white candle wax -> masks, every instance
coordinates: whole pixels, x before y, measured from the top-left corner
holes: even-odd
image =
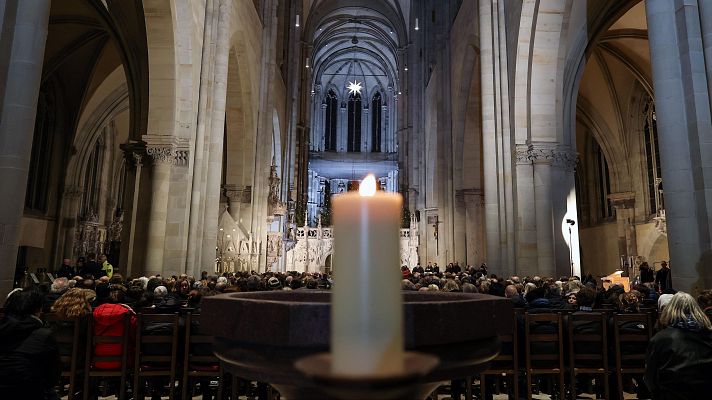
[[[401,274],[399,268],[399,234],[402,199],[400,194],[377,192],[370,196],[352,192],[335,196],[332,201],[334,226],[334,267],[335,283],[332,293],[331,331],[332,372],[336,374],[353,375],[369,375],[396,374],[403,371],[403,317],[402,294],[400,288]],[[375,193],[375,179],[370,174],[361,185],[361,192],[371,187]]]

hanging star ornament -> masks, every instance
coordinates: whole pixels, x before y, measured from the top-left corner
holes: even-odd
[[[359,94],[360,96],[362,87],[360,82],[355,81],[353,82],[349,82],[349,84],[347,87],[348,91],[349,89],[349,94],[355,94],[353,95]]]

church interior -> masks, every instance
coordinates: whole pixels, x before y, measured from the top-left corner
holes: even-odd
[[[35,397],[11,386],[22,379],[0,372],[0,391],[24,398],[87,398],[203,398],[258,399],[359,398],[313,386],[311,359],[280,374],[261,364],[251,349],[267,337],[290,348],[321,322],[291,317],[292,328],[278,336],[275,322],[300,308],[270,309],[282,301],[320,305],[321,297],[285,298],[308,289],[333,291],[331,329],[313,330],[336,369],[338,332],[380,336],[385,327],[360,330],[393,303],[398,343],[395,359],[416,357],[412,367],[430,364],[419,358],[433,324],[443,323],[432,344],[473,343],[500,337],[490,357],[463,373],[446,370],[448,355],[438,353],[439,365],[417,376],[432,383],[425,392],[355,392],[371,398],[487,399],[556,398],[665,398],[682,379],[651,373],[650,351],[675,324],[662,308],[685,307],[686,323],[712,311],[712,179],[712,21],[712,2],[695,0],[0,0],[0,183],[18,192],[0,199],[0,316],[0,340],[26,312],[10,299],[42,293],[44,314],[58,314],[76,321],[79,314],[57,312],[67,292],[79,297],[90,320],[74,327],[83,345],[62,356],[62,376]],[[469,331],[457,315],[444,311],[411,337],[407,327],[420,320],[416,297],[401,299],[396,285],[416,296],[478,293],[471,312],[493,315],[490,329]],[[155,377],[128,353],[143,346],[141,331],[155,316],[175,314],[171,372]],[[604,349],[601,367],[589,367],[594,389],[580,382],[574,317],[592,309],[603,329],[590,334]],[[124,349],[103,354],[95,348],[100,307],[121,305],[131,312],[118,334]],[[203,309],[203,335],[216,337],[211,369],[190,371],[193,341],[182,331]],[[627,367],[619,316],[628,313],[648,318],[640,324],[645,343]],[[398,296],[362,302],[369,311],[340,328],[334,318],[342,294],[351,301],[391,290]],[[552,334],[559,343],[555,365],[539,368],[531,340]],[[375,205],[398,199],[398,206],[345,206],[351,196],[363,196],[367,175],[375,179]],[[261,307],[219,302],[227,293],[274,292]],[[534,334],[528,329],[544,299],[556,331]],[[712,324],[699,324],[707,344],[696,373],[712,372]],[[254,335],[219,317],[226,310],[252,315]],[[101,368],[99,357],[117,357],[116,366]],[[493,295],[492,307],[506,306],[497,313],[481,310]],[[252,344],[242,353],[231,353],[243,339]],[[7,361],[8,348],[0,345],[0,370]],[[348,379],[340,387],[365,390]],[[459,297],[431,297],[455,303]]]

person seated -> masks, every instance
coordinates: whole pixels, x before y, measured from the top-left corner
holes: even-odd
[[[44,296],[43,307],[43,312],[49,312],[54,302],[64,294],[69,288],[69,282],[67,278],[61,277],[53,280],[53,281],[50,287],[50,293]]]
[[[698,296],[697,300],[699,305],[702,309],[706,316],[712,321],[712,290],[708,289],[701,292]]]
[[[58,381],[61,372],[59,351],[50,329],[44,328],[40,317],[42,310],[43,299],[40,293],[34,290],[20,290],[11,292],[4,305],[5,312],[0,324],[0,397],[7,399],[31,399],[35,400],[54,399],[58,398],[53,388]]]
[[[108,302],[99,306],[93,311],[94,323],[94,335],[121,337],[124,333],[124,326],[123,321],[126,314],[130,315],[130,330],[129,337],[133,339],[136,323],[136,317],[134,312],[128,305]],[[123,348],[121,343],[97,343],[94,348],[94,356],[121,356]],[[92,367],[104,370],[115,370],[121,367],[120,362],[116,361],[96,361]],[[110,299],[116,299],[121,296],[116,292]],[[129,358],[134,353],[129,349]]]
[[[712,373],[712,324],[691,295],[683,292],[677,292],[662,312],[658,323],[663,328],[651,340],[646,353],[646,370],[644,380],[654,399],[698,399],[709,398],[709,384]]]

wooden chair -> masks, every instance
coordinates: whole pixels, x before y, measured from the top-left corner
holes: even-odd
[[[177,365],[179,337],[179,314],[139,314],[137,321],[135,354],[134,361],[134,399],[144,399],[142,377],[167,377],[169,381],[169,398],[174,398],[175,384],[177,372]],[[161,328],[151,334],[146,329],[151,326],[155,327],[159,323]]]
[[[218,398],[222,399],[223,390],[225,385],[223,381],[223,370],[219,359],[214,354],[198,354],[201,352],[196,352],[196,346],[206,346],[213,343],[214,338],[212,336],[202,335],[197,331],[193,325],[200,316],[187,313],[185,319],[186,332],[184,344],[184,355],[182,377],[182,399],[188,399],[189,390],[192,386],[190,383],[191,378],[199,377],[216,378],[221,381],[218,390]],[[236,394],[236,388],[234,390]]]
[[[504,353],[500,352],[500,354],[492,360],[489,368],[480,374],[480,388],[481,398],[485,399],[486,380],[486,376],[491,375],[495,375],[499,376],[503,375],[512,376],[514,398],[519,400],[519,386],[517,381],[519,372],[518,355],[519,351],[518,336],[518,319],[521,313],[515,310],[513,314],[514,320],[512,330],[509,334],[499,336],[502,348],[510,348],[511,352]]]
[[[565,376],[563,346],[562,321],[561,315],[557,313],[535,314],[526,313],[525,318],[525,335],[527,394],[528,399],[532,400],[532,377],[535,375],[554,375],[558,377],[560,399],[564,399],[565,395]],[[549,324],[554,325],[553,329],[554,333],[533,333],[531,328],[533,324]],[[545,354],[539,352],[532,354],[532,345],[541,345],[553,348],[556,351]]]
[[[94,335],[94,327],[95,323],[93,318],[89,318],[87,326],[87,340],[84,370],[85,374],[84,379],[84,394],[83,398],[87,400],[90,398],[90,385],[92,378],[109,377],[119,378],[120,382],[118,399],[122,400],[127,398],[126,393],[126,388],[128,380],[129,335],[130,329],[131,314],[125,314],[122,319],[123,329],[123,334],[120,336],[114,336]],[[122,350],[120,354],[115,356],[98,356],[94,355],[94,349],[97,344],[119,344]],[[121,364],[118,369],[99,369],[95,367],[95,362],[117,362]]]
[[[69,354],[60,354],[61,366],[61,376],[63,380],[68,378],[68,400],[73,400],[77,392],[77,380],[80,374],[79,367],[81,346],[84,342],[79,334],[86,328],[87,318],[77,318],[69,320],[60,317],[53,313],[43,314],[44,321],[53,329],[53,336],[59,348],[70,349]]]
[[[572,391],[575,398],[576,388],[576,378],[578,374],[584,374],[601,375],[603,378],[605,398],[608,399],[609,387],[609,370],[607,346],[607,319],[606,315],[599,313],[574,313],[569,315],[568,325],[569,349],[569,363],[571,378],[571,383]],[[591,324],[595,324],[595,333],[587,333],[577,332],[577,323]],[[586,351],[587,346],[591,351]]]
[[[616,375],[619,399],[623,400],[623,374],[645,374],[645,369],[646,347],[652,336],[652,322],[650,314],[643,313],[641,314],[615,314],[613,317],[613,326],[615,349]],[[627,322],[641,322],[645,325],[640,334],[625,333],[621,331],[621,324]],[[636,345],[640,345],[640,350],[634,354],[623,354],[623,347],[627,345]]]

